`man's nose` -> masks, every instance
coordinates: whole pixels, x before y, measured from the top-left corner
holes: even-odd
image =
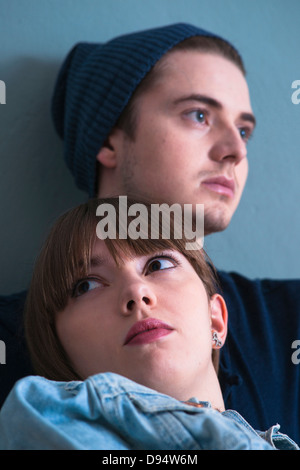
[[[141,311],[150,310],[156,305],[157,299],[153,287],[149,286],[145,281],[141,280],[136,280],[132,281],[127,281],[123,287],[121,297],[121,313],[124,315],[130,315],[135,312]]]
[[[215,161],[223,163],[227,162],[232,163],[236,165],[242,161],[247,155],[247,151],[246,142],[242,138],[239,129],[234,126],[226,125],[219,134],[212,147],[210,153],[210,158]]]

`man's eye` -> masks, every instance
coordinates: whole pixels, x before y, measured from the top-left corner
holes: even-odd
[[[167,269],[174,267],[176,263],[175,260],[173,260],[169,258],[156,258],[149,263],[147,269],[148,272],[152,273],[156,271],[159,271]]]
[[[103,286],[103,284],[100,280],[92,278],[87,278],[81,280],[77,282],[72,292],[72,297],[78,297],[88,292],[101,286]]]
[[[207,112],[203,110],[199,109],[198,110],[194,110],[187,113],[186,116],[194,121],[198,123],[203,124],[207,121]]]
[[[199,110],[195,112],[195,117],[198,122],[203,123],[205,122],[206,118],[206,116],[204,112]]]
[[[243,140],[247,143],[251,137],[252,135],[251,131],[247,128],[241,128],[239,129],[242,140]]]

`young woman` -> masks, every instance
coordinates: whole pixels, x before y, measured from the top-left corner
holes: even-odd
[[[227,309],[223,298],[218,292],[214,270],[203,250],[188,250],[184,230],[180,239],[175,237],[177,221],[171,216],[170,238],[164,238],[161,223],[157,239],[150,239],[152,224],[150,205],[144,205],[147,209],[147,228],[136,240],[128,236],[133,217],[124,218],[119,212],[118,197],[101,200],[92,200],[64,214],[54,226],[37,260],[27,300],[25,327],[28,344],[38,376],[26,378],[17,383],[7,400],[0,414],[0,448],[18,449],[183,449],[271,449],[280,444],[281,448],[297,448],[295,443],[278,432],[279,426],[274,426],[266,434],[255,432],[236,411],[225,411],[217,374],[216,353],[225,341],[227,330]],[[99,204],[110,204],[115,212],[116,238],[99,239],[96,234],[99,218],[96,214]],[[136,203],[130,200],[129,207]]]

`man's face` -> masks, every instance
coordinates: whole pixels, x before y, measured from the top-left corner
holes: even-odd
[[[160,79],[136,100],[137,120],[134,139],[123,137],[119,142],[116,156],[117,160],[115,179],[117,191],[121,194],[126,194],[160,203],[205,204],[205,234],[222,230],[227,227],[238,204],[247,178],[248,168],[246,144],[254,128],[254,122],[246,80],[236,65],[218,55],[192,51],[176,51],[164,58],[163,68],[160,72]]]

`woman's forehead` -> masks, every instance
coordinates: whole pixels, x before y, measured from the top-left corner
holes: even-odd
[[[155,243],[150,245],[146,244],[130,243],[132,244],[127,243],[123,240],[114,241],[110,240],[109,242],[104,240],[96,239],[91,252],[90,265],[91,268],[114,264],[123,264],[132,260],[143,258],[152,254],[156,254],[162,250],[175,251],[180,255],[180,252],[171,247],[169,243],[162,246],[161,243],[156,245]]]
[[[198,276],[193,266],[183,253],[175,248],[169,245],[163,247],[153,245],[143,252],[137,252],[131,249],[131,247],[127,246],[128,250],[125,252],[120,250],[122,249],[118,245],[118,251],[112,254],[105,242],[102,240],[97,239],[94,244],[91,254],[89,269],[114,268],[120,269],[126,265],[134,263],[141,264],[141,268],[147,262],[150,257],[161,256],[167,256],[169,255],[175,257],[180,263],[185,270],[192,271]]]

